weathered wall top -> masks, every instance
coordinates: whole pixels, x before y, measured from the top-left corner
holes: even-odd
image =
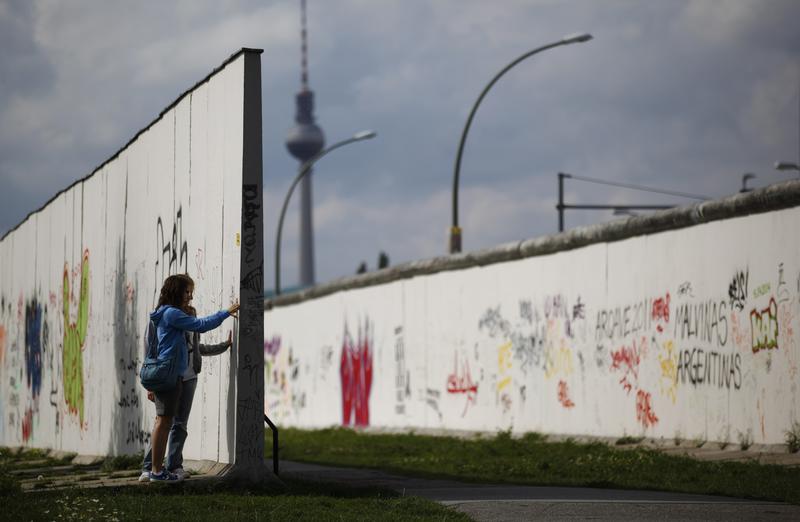
[[[800,180],[792,180],[717,200],[713,200],[602,224],[580,227],[562,233],[513,242],[478,251],[414,261],[389,268],[359,275],[345,277],[301,291],[265,300],[265,310],[298,303],[341,291],[383,284],[389,282],[438,272],[456,270],[566,251],[596,243],[619,241],[628,238],[684,228],[710,222],[789,208],[800,205]]]
[[[263,54],[263,49],[242,48],[229,57],[220,65],[214,69],[205,77],[190,88],[182,93],[169,105],[160,112],[158,116],[147,125],[136,133],[126,144],[95,168],[87,175],[75,181],[67,187],[61,190],[55,194],[39,208],[30,212],[23,220],[4,234],[0,239],[1,241],[27,221],[31,216],[43,210],[60,195],[68,191],[75,186],[85,181],[93,176],[103,169],[106,165],[118,158],[122,152],[129,148],[141,135],[150,129],[158,122],[187,96],[193,91],[202,85],[206,83],[241,55],[246,53]]]

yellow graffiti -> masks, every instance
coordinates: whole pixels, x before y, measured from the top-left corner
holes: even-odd
[[[676,401],[677,375],[677,356],[674,351],[674,344],[672,340],[668,340],[662,345],[665,356],[658,354],[661,370],[661,379],[660,383],[662,393],[670,398],[674,405]]]
[[[512,342],[507,343],[502,345],[498,348],[498,367],[501,373],[511,369],[512,365],[512,352],[511,354]]]
[[[84,422],[84,395],[82,357],[82,352],[86,337],[88,321],[89,267],[89,252],[85,249],[81,266],[81,279],[77,318],[76,322],[70,322],[70,304],[71,286],[69,278],[69,266],[65,263],[63,275],[63,310],[64,326],[63,349],[63,376],[64,398],[70,412],[78,415],[82,427]]]
[[[497,385],[497,390],[498,392],[510,385],[512,381],[512,377],[506,375],[512,369],[512,342],[508,342],[498,347],[498,365],[499,377],[500,379]]]
[[[551,345],[547,346],[544,353],[545,363],[544,368],[545,378],[549,379],[557,375],[567,376],[573,373],[574,369],[572,350],[566,344],[565,339],[561,338],[558,349]]]

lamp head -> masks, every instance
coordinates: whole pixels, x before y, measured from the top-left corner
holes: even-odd
[[[792,170],[796,170],[800,171],[800,166],[794,163],[788,162],[776,161],[773,167],[777,170],[783,171]]]
[[[581,43],[586,42],[594,38],[590,33],[576,33],[565,36],[562,40],[562,43],[567,44],[577,43]]]
[[[377,133],[375,131],[371,130],[365,130],[356,133],[353,135],[353,139],[358,140],[362,140],[371,139],[375,137],[376,137]]]

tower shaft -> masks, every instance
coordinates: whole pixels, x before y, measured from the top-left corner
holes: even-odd
[[[298,159],[301,169],[303,164],[312,158],[324,148],[324,136],[322,130],[316,125],[313,113],[314,94],[308,86],[306,10],[306,0],[301,0],[301,87],[296,96],[295,126],[288,133],[286,145],[291,155]],[[299,264],[300,285],[304,287],[315,285],[313,230],[312,175],[310,170],[301,182]]]
[[[300,247],[300,272],[299,270],[300,284],[303,286],[313,286],[315,282],[314,251],[313,230],[313,215],[312,210],[313,206],[312,189],[312,177],[313,171],[311,169],[301,181]]]

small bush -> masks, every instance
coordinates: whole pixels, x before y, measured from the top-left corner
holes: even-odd
[[[624,436],[616,440],[615,444],[619,446],[624,445],[637,444],[644,440],[644,437]]]
[[[122,455],[106,458],[101,465],[101,470],[107,472],[123,470],[129,470],[138,469],[141,465],[143,458],[143,453],[132,455]]]
[[[752,438],[752,434],[750,430],[746,432],[738,432],[738,437],[740,445],[741,450],[746,450],[752,446],[753,442]]]
[[[547,441],[547,436],[543,434],[536,432],[528,432],[520,439],[525,443],[543,443]]]
[[[785,432],[785,438],[788,448],[791,453],[797,453],[800,449],[800,423],[794,422],[789,430]]]
[[[498,431],[495,437],[495,441],[500,442],[506,442],[511,440],[512,438],[512,432],[511,428],[506,429],[508,430],[502,430]]]
[[[25,449],[18,455],[25,460],[38,460],[47,458],[48,454],[47,450],[43,450],[38,448],[28,448],[30,449]]]

